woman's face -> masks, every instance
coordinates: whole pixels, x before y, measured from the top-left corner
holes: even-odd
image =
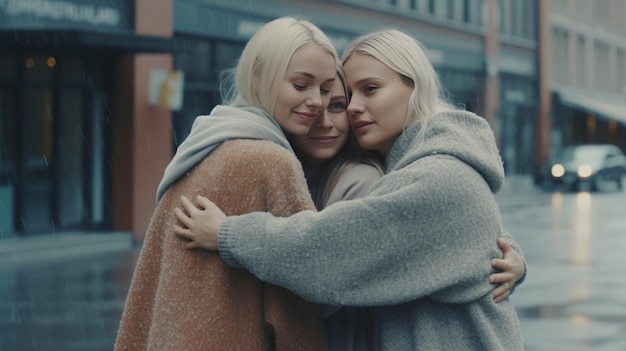
[[[287,68],[285,78],[281,84],[278,96],[274,107],[273,116],[288,135],[305,135],[315,120],[323,111],[324,107],[328,104],[331,90],[336,74],[336,63],[333,56],[317,44],[309,43],[298,49],[291,58]]]
[[[410,96],[413,90],[413,86],[402,78],[399,74],[372,56],[361,53],[354,53],[344,64],[348,87],[352,93],[351,100],[347,109],[351,125],[360,146],[365,149],[378,151],[381,155],[385,156],[397,138],[402,132],[406,124]]]
[[[347,98],[343,84],[337,76],[335,82],[332,88],[328,106],[318,118],[313,123],[306,135],[293,135],[291,139],[292,145],[298,152],[302,162],[311,165],[319,165],[329,160],[337,154],[346,142],[350,131],[350,127],[346,110],[347,104]]]

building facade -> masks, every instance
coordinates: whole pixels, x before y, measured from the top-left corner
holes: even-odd
[[[567,145],[590,143],[613,143],[626,152],[626,23],[623,19],[626,15],[626,2],[619,0],[584,1],[580,0],[550,0],[549,11],[551,73],[550,78],[552,95],[551,124],[551,149],[554,156]]]
[[[164,167],[170,159],[171,145],[170,111],[149,106],[146,99],[150,71],[156,69],[170,70],[175,47],[172,37],[172,0],[87,0],[83,1],[29,0],[0,0],[0,233],[4,235],[48,233],[56,231],[114,229],[144,232],[154,205],[154,191]]]
[[[538,21],[539,1],[497,0],[331,0],[317,1],[295,0],[137,0],[132,2],[121,0],[0,0],[0,136],[0,234],[5,235],[25,235],[75,229],[110,229],[131,231],[138,242],[142,240],[155,204],[155,191],[164,169],[176,148],[188,134],[195,117],[209,112],[220,100],[220,73],[233,66],[246,42],[259,27],[276,17],[292,15],[308,19],[320,26],[334,42],[340,53],[349,41],[362,34],[387,27],[396,27],[413,35],[423,43],[452,101],[485,117],[494,129],[508,173],[529,173],[536,160],[537,149],[532,138],[539,112]],[[183,72],[182,104],[175,108],[162,108],[150,102],[151,76],[157,70]]]

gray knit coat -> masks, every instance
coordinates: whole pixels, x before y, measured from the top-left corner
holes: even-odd
[[[504,232],[494,194],[504,183],[504,171],[492,130],[483,118],[462,110],[437,114],[427,125],[423,140],[417,138],[422,126],[418,123],[407,128],[395,142],[386,158],[385,173],[364,198],[336,203],[319,212],[304,211],[287,218],[279,218],[261,212],[225,218],[219,230],[219,251],[225,262],[234,267],[245,267],[262,280],[286,287],[308,300],[335,305],[375,306],[377,347],[381,350],[523,350],[523,345],[518,318],[510,300],[494,303],[491,292],[496,287],[487,281],[493,271],[489,259],[502,256],[495,239]]]

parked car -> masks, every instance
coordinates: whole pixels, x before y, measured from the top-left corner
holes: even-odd
[[[623,186],[623,178],[626,173],[626,156],[617,146],[605,144],[597,145],[586,144],[566,147],[558,157],[544,165],[535,176],[535,183],[547,189],[558,187],[574,191],[587,189],[591,191],[597,191],[599,183],[608,182],[615,182],[620,191]]]

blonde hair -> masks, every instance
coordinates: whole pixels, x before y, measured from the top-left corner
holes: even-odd
[[[428,59],[421,43],[414,38],[403,32],[395,29],[388,29],[361,36],[349,44],[344,51],[342,59],[342,65],[355,53],[368,54],[381,62],[397,73],[414,88],[408,102],[408,112],[406,125],[419,121],[426,123],[427,119],[440,112],[455,109],[445,98],[445,95],[438,76],[434,68]]]
[[[293,55],[298,49],[307,44],[313,43],[324,49],[334,57],[337,62],[339,61],[337,52],[329,38],[316,26],[307,20],[290,17],[282,17],[269,22],[259,29],[250,39],[243,50],[234,71],[226,72],[231,75],[231,80],[223,79],[222,92],[223,98],[226,104],[258,107],[272,114],[276,100],[279,94],[280,86],[285,77],[288,65]]]

